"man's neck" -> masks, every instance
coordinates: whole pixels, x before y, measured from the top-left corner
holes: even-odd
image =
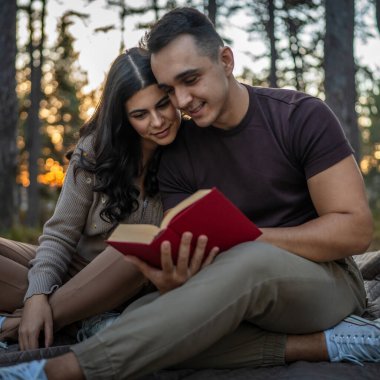
[[[230,90],[224,114],[213,124],[214,127],[227,130],[232,129],[238,126],[246,114],[248,110],[249,104],[249,94],[247,88],[236,80],[236,79],[232,77],[230,85]]]

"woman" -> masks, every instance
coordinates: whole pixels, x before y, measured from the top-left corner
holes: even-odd
[[[18,338],[21,350],[37,348],[40,332],[44,331],[46,348],[53,342],[53,332],[69,324],[114,308],[121,305],[141,291],[148,282],[133,264],[127,262],[122,255],[104,242],[118,223],[136,223],[159,224],[162,217],[162,208],[159,197],[156,177],[159,155],[157,147],[169,144],[174,140],[181,122],[179,112],[172,106],[167,95],[157,85],[150,67],[150,59],[146,52],[139,48],[133,48],[117,58],[111,66],[101,99],[93,116],[82,128],[81,137],[73,153],[62,190],[53,216],[45,225],[37,247],[0,238],[0,311],[0,340]]]

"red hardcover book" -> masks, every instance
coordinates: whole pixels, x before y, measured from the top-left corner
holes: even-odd
[[[173,260],[176,263],[179,244],[183,232],[190,231],[193,235],[193,245],[199,235],[206,235],[208,239],[206,254],[214,247],[220,247],[220,253],[240,243],[254,240],[262,234],[254,223],[247,218],[236,206],[217,189],[200,190],[181,202],[167,213],[159,227],[153,225],[135,224],[120,224],[106,242],[124,254],[136,256],[153,266],[160,267],[160,244],[166,240],[171,241]]]

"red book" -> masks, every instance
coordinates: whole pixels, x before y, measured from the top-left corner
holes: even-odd
[[[217,189],[200,190],[181,202],[167,213],[159,227],[153,225],[135,224],[120,224],[106,242],[125,255],[133,255],[156,267],[161,267],[160,260],[160,246],[163,241],[167,240],[171,242],[173,261],[176,262],[181,237],[184,232],[189,231],[193,234],[193,247],[198,235],[206,235],[208,239],[206,254],[214,247],[220,247],[220,253],[240,243],[254,240],[262,234],[254,223],[247,218],[236,206]]]

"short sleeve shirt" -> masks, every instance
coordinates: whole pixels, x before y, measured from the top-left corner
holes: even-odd
[[[337,163],[348,156],[353,152],[336,117],[326,104],[319,99],[300,92],[282,89],[269,89],[247,86],[249,94],[249,109],[239,125],[229,130],[212,127],[197,127],[191,120],[184,123],[175,142],[165,149],[161,161],[159,173],[160,190],[165,210],[169,209],[198,189],[217,187],[255,223],[260,227],[282,227],[299,225],[317,217],[308,189],[307,180]]]

